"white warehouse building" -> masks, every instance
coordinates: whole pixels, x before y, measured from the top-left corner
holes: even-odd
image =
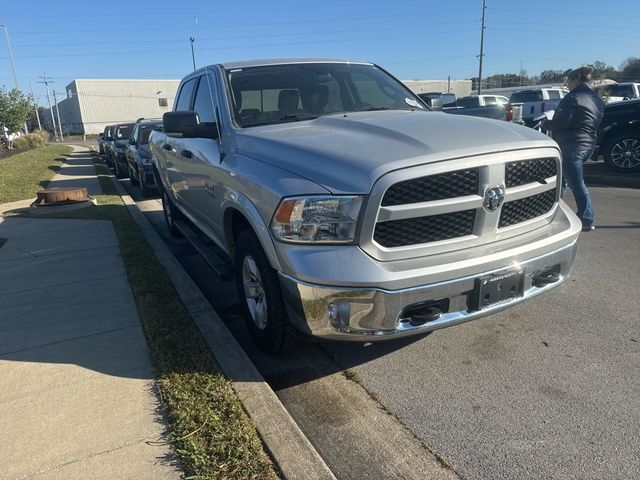
[[[58,102],[59,114],[64,134],[96,134],[101,133],[106,125],[134,121],[139,118],[161,118],[164,113],[172,109],[173,103],[180,80],[130,79],[126,80],[102,79],[76,79],[66,86],[66,98]],[[50,125],[50,115],[46,122]]]

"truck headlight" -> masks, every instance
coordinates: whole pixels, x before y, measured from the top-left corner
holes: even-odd
[[[276,239],[287,242],[300,243],[352,243],[355,239],[357,227],[357,222],[362,202],[362,196],[318,196],[316,197],[296,197],[283,199],[278,207],[271,223],[271,230]]]

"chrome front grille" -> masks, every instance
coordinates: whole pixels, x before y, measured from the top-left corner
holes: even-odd
[[[550,211],[554,205],[556,196],[555,190],[547,190],[546,192],[506,203],[502,206],[498,228],[502,228],[533,219]]]
[[[553,148],[542,148],[536,150],[498,153],[437,163],[395,171],[383,177],[372,190],[362,230],[361,247],[375,258],[382,260],[393,260],[446,252],[502,240],[546,225],[551,219],[557,204],[559,185],[560,163],[557,150]],[[504,192],[504,200],[501,206],[484,200],[489,190]]]
[[[477,194],[479,186],[479,168],[474,168],[467,169],[428,176],[396,183],[387,190],[382,201],[382,206],[391,206],[416,203],[439,200]]]
[[[557,167],[556,160],[552,158],[539,159],[525,160],[513,162],[509,162],[505,164],[505,184],[507,188],[510,188],[534,182],[537,182],[557,175]]]
[[[475,209],[444,214],[378,223],[375,230],[374,239],[382,246],[390,248],[408,245],[419,244],[461,237],[472,234],[476,213]]]

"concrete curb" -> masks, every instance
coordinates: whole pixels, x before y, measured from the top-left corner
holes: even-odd
[[[144,216],[137,205],[117,180],[111,175],[112,182],[157,258],[167,273],[176,290],[200,331],[226,377],[231,381],[245,409],[254,422],[267,448],[277,464],[284,478],[289,479],[332,479],[336,478],[292,418],[207,300]]]

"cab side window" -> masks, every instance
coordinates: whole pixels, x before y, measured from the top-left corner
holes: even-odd
[[[212,123],[216,122],[215,107],[216,103],[215,98],[215,90],[214,81],[210,75],[204,74],[206,75],[201,76],[196,95],[193,110],[197,112],[201,123]]]
[[[197,79],[193,78],[183,84],[176,102],[175,111],[186,111],[190,110],[189,106],[190,107],[192,95],[195,85]]]

